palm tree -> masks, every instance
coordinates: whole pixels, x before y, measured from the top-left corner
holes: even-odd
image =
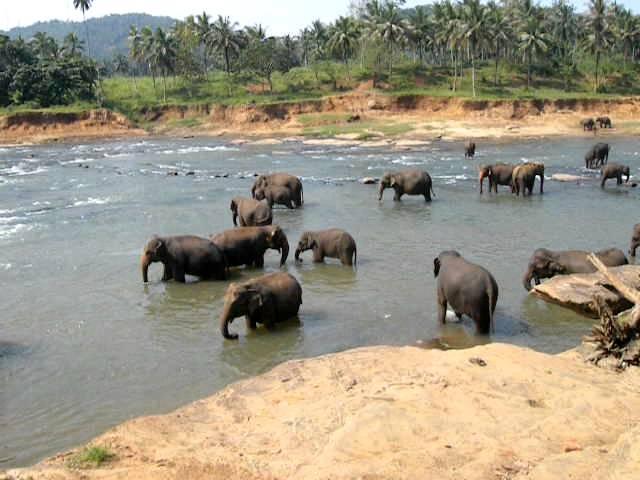
[[[311,25],[310,34],[312,40],[313,48],[312,57],[319,58],[323,57],[327,40],[327,32],[326,28],[323,23],[319,20],[315,20]]]
[[[142,29],[140,34],[141,38],[141,57],[145,62],[152,76],[152,79],[154,91],[156,90],[156,66],[153,58],[155,45],[154,44],[154,37],[153,30],[148,25]]]
[[[449,48],[453,71],[453,78],[452,91],[456,92],[458,53],[460,45],[460,34],[461,14],[460,9],[455,6],[448,0],[441,4],[441,8],[437,13],[437,21],[440,26],[440,30],[437,34],[438,41]]]
[[[240,51],[241,47],[241,40],[237,30],[238,22],[231,22],[229,17],[223,17],[219,15],[217,20],[212,25],[212,30],[210,38],[210,44],[214,50],[220,51],[223,55],[225,64],[225,71],[229,76],[230,72],[231,56],[233,54],[237,55]]]
[[[37,32],[31,40],[30,43],[35,53],[40,59],[45,60],[52,59],[57,57],[59,52],[58,45],[54,39],[43,32]]]
[[[547,51],[549,46],[550,40],[546,27],[543,23],[542,17],[535,7],[531,7],[524,17],[522,18],[518,27],[518,48],[524,55],[527,65],[527,91],[531,85],[531,68],[533,56]]]
[[[302,49],[302,63],[306,68],[309,64],[309,59],[313,46],[313,41],[310,30],[308,28],[304,28],[299,32],[298,38],[300,45]]]
[[[598,78],[601,55],[612,44],[611,33],[612,33],[607,10],[607,4],[606,0],[590,0],[589,11],[586,24],[589,30],[585,40],[585,49],[595,55],[594,88],[594,93],[597,93],[599,86],[599,78]]]
[[[479,0],[466,0],[462,7],[462,21],[460,25],[460,33],[463,40],[467,45],[471,59],[472,73],[472,96],[476,97],[476,82],[475,59],[477,54],[477,50],[481,43],[485,42],[487,38],[487,26],[489,22],[489,10],[481,5]]]
[[[494,86],[498,87],[498,73],[500,57],[501,46],[507,43],[511,37],[511,32],[510,23],[504,12],[495,2],[491,1],[487,6],[488,12],[488,35],[494,47],[495,64],[494,77]]]
[[[152,61],[160,70],[163,80],[163,100],[165,104],[167,100],[166,95],[166,78],[168,74],[174,71],[175,67],[175,62],[177,55],[177,46],[174,38],[171,34],[167,34],[162,28],[158,27],[153,36]]]
[[[332,51],[338,54],[348,69],[348,62],[350,54],[352,53],[358,41],[360,34],[356,22],[350,17],[344,17],[340,16],[336,21],[334,25],[330,27],[328,32],[327,47]]]
[[[412,35],[412,40],[416,47],[416,53],[421,65],[424,63],[424,55],[426,47],[432,43],[433,32],[432,31],[432,27],[427,10],[424,6],[416,6],[413,13],[409,18]]]
[[[616,36],[621,42],[623,57],[623,62],[625,67],[630,53],[632,53],[634,44],[640,39],[640,18],[634,16],[629,10],[624,9],[618,13],[616,24]]]
[[[86,33],[87,39],[87,47],[88,55],[91,56],[89,31],[88,26],[86,22],[86,12],[91,8],[93,0],[73,0],[73,5],[76,10],[79,9],[81,10],[83,17],[83,22],[85,26]]]
[[[80,55],[84,47],[83,46],[84,42],[80,40],[78,36],[73,31],[64,37],[62,51],[63,55],[71,57],[75,57]]]
[[[137,94],[137,82],[136,78],[137,68],[144,60],[144,53],[142,36],[135,25],[131,25],[130,28],[128,37],[129,49],[129,56],[134,67],[133,70],[133,78],[134,88]]]
[[[383,42],[387,50],[389,65],[389,75],[393,74],[393,57],[397,46],[405,42],[411,29],[410,25],[401,12],[396,3],[389,1],[384,4],[378,14],[371,19],[369,28],[373,30],[372,33]]]
[[[554,41],[556,52],[563,75],[564,84],[564,88],[567,92],[569,88],[570,79],[573,75],[575,68],[574,58],[575,49],[575,45],[577,41],[578,27],[574,7],[566,2],[566,0],[559,0],[552,7],[549,17],[551,25],[551,30]]]
[[[203,11],[202,15],[197,15],[195,23],[196,35],[200,44],[203,49],[203,64],[205,76],[206,77],[208,73],[208,53],[210,48],[209,45],[210,36],[212,31],[211,26],[210,18],[207,13]]]

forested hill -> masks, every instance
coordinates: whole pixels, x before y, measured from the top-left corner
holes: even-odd
[[[158,27],[167,28],[175,24],[175,19],[168,17],[161,17],[144,14],[133,14],[113,15],[87,20],[91,41],[91,56],[101,59],[110,59],[119,53],[127,55],[128,51],[127,37],[131,25],[135,25],[139,28],[150,26],[154,29]],[[81,40],[86,41],[86,31],[82,22],[61,21],[55,20],[46,22],[39,22],[29,26],[15,28],[7,32],[12,39],[21,36],[26,40],[30,39],[38,32],[44,32],[61,42],[68,33],[75,32]]]

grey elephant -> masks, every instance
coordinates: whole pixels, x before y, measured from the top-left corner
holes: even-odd
[[[271,225],[273,220],[272,210],[266,201],[259,201],[250,198],[236,197],[231,200],[230,207],[232,214],[233,222],[234,226],[238,226],[238,220],[241,227],[248,226],[260,226]]]
[[[493,190],[496,194],[498,191],[498,185],[503,185],[510,186],[513,193],[513,186],[512,177],[514,166],[510,164],[498,163],[498,164],[482,166],[479,169],[479,174],[480,194],[483,194],[483,186],[484,178],[488,178],[489,186],[489,193]]]
[[[540,177],[540,194],[544,194],[544,176],[545,166],[541,163],[525,163],[514,167],[512,174],[512,184],[513,192],[519,196],[521,191],[524,197],[528,194],[531,195],[534,187],[536,177]]]
[[[491,273],[483,267],[467,261],[457,251],[443,251],[434,261],[434,275],[437,279],[438,320],[443,325],[446,321],[447,304],[451,307],[459,319],[464,315],[471,317],[475,323],[477,333],[486,334],[494,330],[494,315],[499,293],[498,285]]]
[[[274,249],[281,253],[280,267],[284,265],[287,259],[289,252],[289,245],[287,237],[281,228],[275,224],[270,226],[252,227],[246,227],[227,230],[219,234],[210,237],[213,242],[218,246],[224,255],[229,267],[245,265],[260,268],[264,267],[264,255],[268,249]]]
[[[351,235],[345,231],[340,229],[330,229],[318,231],[307,231],[302,234],[295,253],[295,259],[300,260],[300,254],[307,250],[313,250],[313,261],[317,263],[323,262],[325,257],[340,259],[341,263],[348,266],[357,264],[357,249],[355,241]]]
[[[634,224],[629,253],[630,256],[635,257],[636,255],[636,250],[640,244],[640,223],[639,223],[635,225]]]
[[[542,248],[535,251],[529,261],[528,267],[523,277],[523,286],[527,291],[531,290],[531,284],[532,280],[539,286],[540,280],[546,278],[551,278],[557,275],[561,275],[581,273],[593,273],[597,269],[588,261],[589,252],[578,250],[555,251]],[[608,267],[620,266],[628,264],[628,261],[621,249],[613,248],[596,252],[596,256]]]
[[[612,128],[612,124],[611,119],[607,116],[596,117],[596,121],[600,129],[608,128]]]
[[[239,335],[229,332],[229,325],[235,318],[244,316],[246,321],[247,329],[255,330],[258,324],[263,324],[270,329],[276,323],[285,321],[297,315],[302,301],[302,289],[299,283],[292,275],[282,272],[278,272],[257,277],[242,283],[232,283],[228,288],[224,297],[224,304],[220,319],[220,331],[225,339],[237,339]]]
[[[626,175],[625,183],[628,183],[630,176],[630,167],[626,165],[622,165],[613,163],[603,166],[601,174],[601,188],[604,189],[606,181],[611,178],[616,178],[617,182],[615,183],[618,185],[623,185],[622,176]]]
[[[585,158],[585,164],[586,168],[591,169],[608,163],[608,158],[610,151],[610,146],[606,143],[597,143],[586,153]]]
[[[257,189],[272,186],[287,187],[290,191],[296,207],[301,207],[304,202],[304,195],[302,183],[298,177],[285,173],[274,173],[266,175],[259,175],[251,189],[252,197],[255,198],[255,193]]]
[[[394,201],[400,201],[403,195],[423,195],[426,202],[430,202],[432,193],[435,195],[432,186],[432,180],[430,176],[427,172],[419,170],[408,170],[400,172],[388,172],[384,174],[380,181],[378,201],[382,201],[384,190],[388,188],[393,188],[395,193],[394,196]]]
[[[470,158],[472,159],[475,155],[476,150],[476,146],[475,142],[471,141],[467,141],[465,145],[465,158]]]
[[[204,279],[211,279],[226,280],[228,268],[224,254],[214,243],[207,239],[194,236],[178,236],[164,237],[154,236],[145,247],[141,259],[141,267],[143,282],[148,283],[148,270],[151,263],[158,262],[163,263],[164,269],[162,281],[168,281],[172,279],[178,282],[185,283],[185,275],[192,275]]]
[[[591,131],[595,130],[596,126],[596,123],[593,118],[588,118],[581,120],[581,126],[583,127],[583,131]]]
[[[256,188],[254,194],[256,200],[265,200],[271,208],[276,204],[283,205],[290,209],[296,208],[296,200],[292,191],[288,187],[282,186],[273,185],[265,187],[260,187]]]

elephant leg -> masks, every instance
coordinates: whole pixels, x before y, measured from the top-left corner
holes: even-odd
[[[428,191],[423,194],[425,198],[425,202],[427,202],[427,203],[432,201],[431,196],[429,191]]]
[[[315,248],[313,251],[313,262],[316,263],[323,263],[324,261],[324,255],[319,248]]]
[[[255,258],[254,263],[257,268],[263,268],[264,266],[264,253],[263,255],[259,255]]]
[[[182,283],[186,283],[184,268],[180,266],[174,265],[172,270],[173,278],[178,282]]]
[[[347,253],[348,252],[345,252],[341,254],[340,259],[342,264],[346,266],[352,266],[352,256]]]
[[[622,175],[619,175],[617,178],[617,185],[622,185],[623,181],[622,180]]]
[[[535,278],[534,276],[534,280],[536,285],[540,285],[541,283],[541,282],[540,278],[536,276]]]
[[[446,322],[447,300],[444,297],[439,291],[438,293],[438,319],[439,323],[444,325]]]
[[[171,280],[173,277],[172,272],[168,265],[164,264],[163,267],[163,274],[162,281],[166,282],[167,281]]]
[[[247,226],[247,222],[246,224],[244,217],[243,216],[239,216],[239,222],[241,227],[243,227]]]
[[[256,316],[246,315],[245,318],[247,330],[255,330],[257,329],[257,325]]]
[[[455,314],[457,318],[458,322],[462,321],[462,318],[463,314],[458,312],[455,312]]]

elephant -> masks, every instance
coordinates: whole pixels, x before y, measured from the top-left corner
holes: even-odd
[[[605,128],[612,128],[612,124],[611,119],[607,116],[596,117],[596,123],[600,126],[598,127],[602,129]]]
[[[141,266],[143,282],[148,283],[148,268],[151,263],[160,262],[164,264],[164,270],[162,281],[167,281],[173,278],[177,282],[185,283],[185,274],[196,276],[202,279],[211,279],[226,280],[228,271],[227,263],[223,253],[215,244],[208,239],[195,236],[178,236],[164,237],[154,236],[145,247],[141,259]]]
[[[238,226],[238,219],[241,226],[262,226],[271,225],[273,220],[272,210],[267,202],[241,197],[236,197],[231,200],[230,209],[232,213],[234,226]]]
[[[601,188],[604,189],[606,180],[612,178],[616,178],[617,182],[617,185],[623,185],[622,176],[626,175],[625,183],[629,182],[630,174],[630,167],[625,165],[615,164],[609,164],[602,167],[601,178]]]
[[[304,202],[304,198],[302,182],[299,178],[286,173],[274,173],[267,175],[259,175],[251,189],[252,197],[255,198],[255,193],[257,189],[272,186],[276,186],[287,187],[291,192],[296,207],[301,207]]]
[[[596,122],[591,118],[588,118],[581,120],[581,126],[583,127],[583,131],[591,131],[595,130],[596,126]]]
[[[378,200],[382,202],[383,193],[386,188],[393,188],[395,192],[394,201],[401,201],[401,197],[405,194],[410,195],[423,195],[426,202],[430,202],[432,192],[435,197],[432,186],[432,180],[430,176],[427,172],[418,170],[408,170],[400,172],[388,172],[384,174],[380,181],[379,194]]]
[[[636,250],[640,244],[640,223],[634,225],[629,252],[629,256],[635,257],[636,255]]]
[[[283,205],[290,209],[296,208],[295,198],[294,198],[293,193],[288,187],[272,185],[265,187],[259,187],[255,189],[254,195],[256,200],[266,200],[271,208],[275,204]]]
[[[272,226],[250,227],[246,227],[227,230],[219,234],[210,236],[211,241],[217,245],[223,253],[227,261],[229,267],[245,265],[260,268],[264,267],[264,256],[267,249],[274,249],[281,253],[280,266],[284,265],[287,259],[289,252],[289,245],[288,240],[283,230],[277,224]]]
[[[541,163],[525,163],[514,167],[512,175],[512,191],[519,196],[521,191],[522,191],[523,196],[526,196],[528,191],[530,196],[532,193],[536,176],[540,176],[540,194],[544,193],[543,189],[544,181],[544,174],[545,166]]]
[[[297,315],[302,301],[302,289],[298,281],[292,275],[282,272],[278,272],[257,277],[242,283],[231,283],[225,293],[223,310],[220,319],[220,329],[224,338],[233,340],[238,338],[238,334],[230,333],[228,328],[235,318],[245,316],[248,329],[255,330],[258,323],[264,324],[267,328],[272,328],[275,323],[284,321]]]
[[[343,230],[339,229],[330,229],[318,231],[307,231],[302,234],[295,253],[295,258],[298,262],[301,253],[307,250],[313,250],[313,261],[317,263],[323,262],[325,257],[340,259],[343,265],[351,266],[357,264],[357,249],[355,241],[351,235]]]
[[[457,251],[443,251],[434,261],[434,275],[437,279],[437,289],[438,317],[441,324],[446,322],[447,305],[449,304],[459,319],[465,314],[474,320],[477,333],[486,334],[494,330],[494,315],[499,293],[498,285],[491,273],[483,267],[467,261]]]
[[[498,185],[506,185],[510,186],[513,193],[512,176],[514,166],[510,164],[499,163],[494,165],[480,166],[479,173],[480,193],[483,194],[483,184],[484,178],[488,178],[489,186],[489,193],[492,189],[496,194],[498,191]]]
[[[606,143],[597,143],[586,153],[585,158],[585,166],[589,169],[596,168],[601,165],[604,165],[608,163],[608,158],[610,150],[610,146]]]
[[[469,141],[465,143],[465,159],[468,158],[474,159],[472,158],[475,156],[476,146],[475,142]]]
[[[587,258],[590,252],[578,250],[555,251],[542,248],[536,250],[530,259],[527,270],[524,275],[523,280],[523,286],[527,291],[531,290],[531,281],[535,280],[536,285],[540,285],[540,279],[549,278],[559,275],[582,273],[594,273],[596,269]],[[620,266],[628,264],[628,261],[621,249],[613,248],[596,252],[596,256],[608,267]]]

